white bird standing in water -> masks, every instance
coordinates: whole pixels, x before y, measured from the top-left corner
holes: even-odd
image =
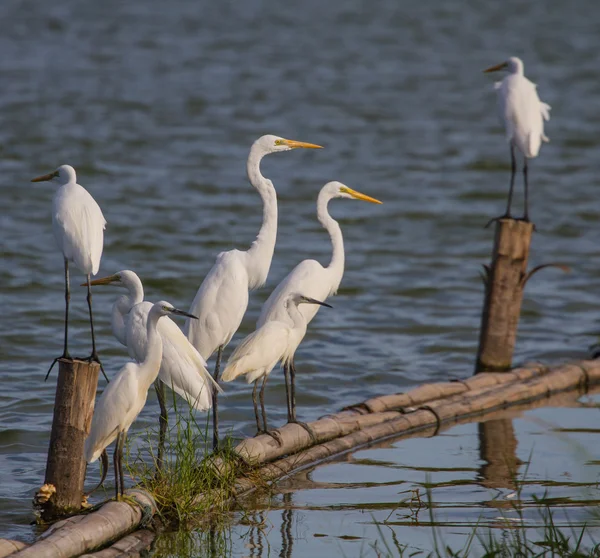
[[[160,318],[169,314],[181,315],[193,318],[190,314],[173,308],[168,302],[160,301],[153,305],[147,317],[147,347],[144,357],[140,363],[129,362],[119,371],[104,390],[95,407],[90,433],[85,442],[85,458],[88,463],[93,463],[102,455],[105,449],[113,440],[117,439],[114,455],[116,497],[124,493],[124,481],[122,467],[122,453],[127,432],[145,405],[149,388],[158,376],[163,356],[163,343],[157,327]]]
[[[252,394],[257,428],[257,433],[266,433],[277,439],[273,432],[269,433],[264,402],[264,392],[267,380],[271,371],[280,360],[285,365],[291,360],[297,347],[306,333],[307,323],[305,318],[299,309],[300,304],[320,305],[332,308],[329,304],[298,293],[288,293],[282,301],[282,310],[285,314],[284,319],[267,321],[244,339],[231,355],[222,376],[223,382],[229,382],[244,374],[248,383],[255,382]],[[260,401],[262,417],[262,426],[259,418],[257,400],[258,381],[262,378]]]
[[[511,177],[507,208],[505,214],[497,219],[511,218],[511,205],[516,171],[515,146],[523,154],[524,162],[523,170],[524,186],[524,215],[522,220],[529,222],[528,201],[528,171],[527,160],[538,155],[542,142],[549,142],[548,138],[544,133],[544,120],[548,121],[550,117],[550,105],[540,101],[537,91],[537,86],[525,77],[523,63],[518,57],[511,57],[506,61],[483,71],[487,73],[503,70],[510,72],[502,81],[495,84],[498,95],[500,115],[505,127],[507,139],[510,145],[511,161]]]
[[[190,341],[206,360],[217,350],[214,378],[218,383],[222,350],[229,342],[239,327],[248,305],[248,291],[261,287],[265,283],[270,267],[276,241],[277,227],[277,199],[275,189],[271,181],[263,176],[260,171],[260,162],[265,155],[297,148],[322,148],[318,145],[286,139],[271,135],[265,135],[255,141],[251,148],[247,163],[247,173],[249,181],[258,191],[263,201],[263,222],[257,237],[247,251],[234,250],[222,252],[218,255],[215,263],[200,286],[189,310],[191,314],[198,316],[198,320],[193,322],[187,321],[184,329]],[[213,392],[213,448],[219,448],[217,393]]]
[[[159,321],[157,328],[163,344],[163,353],[159,376],[159,381],[155,385],[161,410],[161,441],[166,433],[167,410],[165,402],[164,383],[187,401],[189,405],[198,410],[205,411],[211,407],[213,390],[221,391],[207,370],[205,360],[191,344],[179,327],[167,317]],[[148,342],[147,329],[147,318],[154,304],[144,300],[144,291],[142,283],[136,273],[130,270],[122,270],[113,275],[92,281],[90,285],[115,285],[126,289],[128,294],[118,297],[113,305],[111,321],[113,333],[119,342],[127,348],[130,356],[140,363],[146,355]],[[162,461],[162,445],[159,443],[159,469]]]
[[[69,272],[69,262],[73,262],[78,269],[86,275],[88,290],[87,295],[92,341],[92,353],[88,360],[100,362],[96,349],[92,309],[92,300],[90,276],[98,273],[103,247],[103,240],[106,221],[98,204],[88,192],[77,183],[75,170],[70,165],[61,165],[54,172],[32,179],[33,182],[51,181],[60,185],[53,199],[52,223],[54,235],[59,248],[63,252],[65,280],[65,325],[63,354],[54,360],[47,373],[46,380],[58,358],[71,359],[68,349],[68,326],[70,295]]]
[[[260,328],[271,321],[279,322],[289,320],[287,307],[285,302],[292,293],[300,292],[314,299],[323,301],[337,292],[344,273],[345,255],[343,238],[340,226],[328,213],[328,202],[335,198],[355,199],[378,204],[383,202],[356,191],[339,182],[334,181],[326,184],[320,191],[317,202],[317,218],[330,235],[332,246],[332,255],[329,265],[325,267],[315,260],[309,259],[301,261],[279,284],[264,303],[256,326]],[[288,422],[300,424],[310,432],[307,426],[296,419],[295,398],[295,370],[294,354],[306,332],[306,326],[290,334],[294,340],[289,357],[284,363],[288,411]],[[319,305],[303,305],[298,309],[308,325],[319,310]]]

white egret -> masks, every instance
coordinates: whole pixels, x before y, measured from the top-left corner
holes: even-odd
[[[331,308],[329,304],[298,293],[289,293],[284,299],[282,305],[286,317],[282,320],[271,320],[266,322],[243,340],[230,356],[222,376],[223,382],[229,382],[244,374],[248,383],[255,382],[252,395],[257,427],[257,433],[267,433],[277,439],[275,435],[268,431],[268,427],[264,402],[264,391],[269,374],[280,360],[284,365],[291,360],[298,345],[306,333],[307,323],[299,308],[300,304],[322,305]],[[263,379],[259,395],[262,415],[262,427],[259,419],[257,399],[258,380]]]
[[[192,314],[198,316],[198,321],[187,321],[184,329],[190,341],[206,360],[217,350],[214,378],[218,383],[222,350],[229,342],[239,327],[248,305],[248,291],[261,287],[265,283],[270,267],[275,245],[277,229],[277,199],[275,189],[271,181],[263,176],[260,171],[260,162],[265,155],[297,148],[322,148],[314,144],[290,140],[271,135],[265,135],[255,141],[251,148],[247,163],[247,173],[249,181],[258,191],[263,201],[263,222],[257,237],[247,251],[234,250],[222,252],[218,255],[215,263],[200,286],[189,310]],[[213,395],[213,447],[218,448],[218,405],[216,391]]]
[[[65,325],[63,354],[52,362],[45,379],[59,358],[71,359],[68,350],[68,324],[70,295],[69,272],[69,262],[73,262],[78,269],[87,276],[87,295],[92,341],[92,352],[89,360],[100,362],[96,349],[92,309],[92,297],[90,283],[90,275],[94,275],[98,272],[103,248],[103,238],[106,221],[98,204],[88,192],[77,183],[75,170],[70,165],[61,165],[54,172],[32,179],[33,182],[51,181],[60,185],[54,196],[52,217],[53,231],[58,247],[62,251],[64,259],[65,289]]]
[[[163,356],[163,343],[157,327],[160,318],[169,314],[181,315],[193,318],[189,313],[173,308],[168,302],[160,301],[153,305],[148,315],[146,324],[147,336],[146,352],[140,363],[130,362],[123,366],[104,390],[96,405],[89,434],[85,442],[85,458],[88,463],[93,463],[102,455],[106,448],[113,440],[117,439],[114,455],[115,483],[117,500],[124,492],[124,483],[122,467],[122,452],[127,432],[145,405],[149,388],[158,376]]]
[[[160,469],[162,458],[162,449],[167,426],[167,411],[163,384],[167,385],[187,401],[189,405],[201,411],[207,410],[212,406],[212,390],[222,391],[216,384],[207,370],[205,360],[191,344],[179,327],[168,317],[159,322],[157,327],[163,343],[163,355],[159,375],[159,381],[155,385],[161,411],[158,465]],[[113,275],[92,281],[90,285],[114,285],[127,289],[128,294],[118,297],[113,305],[111,322],[113,333],[119,342],[127,348],[130,356],[141,363],[147,350],[147,319],[153,303],[144,300],[144,292],[142,283],[136,273],[130,270],[122,270]]]
[[[528,171],[527,160],[538,155],[542,142],[549,142],[548,138],[544,133],[544,120],[549,121],[551,106],[540,101],[537,91],[537,86],[525,77],[523,63],[518,57],[511,57],[506,61],[483,71],[487,73],[503,70],[510,72],[502,81],[495,84],[495,88],[498,93],[498,100],[500,115],[505,127],[507,139],[510,145],[511,161],[511,177],[507,208],[505,214],[497,219],[511,218],[511,205],[516,171],[515,146],[523,154],[524,164],[523,168],[524,188],[524,221],[529,221],[528,202]]]
[[[344,272],[345,256],[343,238],[340,226],[328,213],[328,204],[331,199],[337,198],[356,199],[378,204],[383,202],[356,191],[339,182],[328,182],[321,190],[317,200],[317,218],[330,235],[332,246],[332,256],[329,265],[325,267],[315,260],[309,259],[301,261],[277,286],[263,305],[257,324],[259,328],[271,321],[285,321],[289,319],[285,302],[291,293],[299,292],[318,300],[325,300],[330,296],[335,295],[341,282]],[[297,421],[295,406],[295,372],[294,353],[305,334],[305,328],[297,331],[296,342],[289,358],[284,364],[288,410],[288,422],[298,423],[308,429],[305,424]],[[305,305],[299,309],[308,324],[319,310],[319,306]]]

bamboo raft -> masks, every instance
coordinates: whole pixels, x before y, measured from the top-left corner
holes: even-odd
[[[600,361],[583,361],[551,368],[538,364],[530,364],[508,372],[480,374],[464,380],[423,385],[405,393],[376,397],[310,423],[317,439],[314,445],[306,431],[298,425],[289,424],[279,429],[283,443],[280,447],[271,437],[266,435],[244,439],[235,450],[246,464],[247,471],[254,470],[267,482],[275,483],[298,472],[371,443],[393,438],[434,435],[444,428],[460,422],[479,420],[485,416],[528,403],[541,402],[555,394],[576,390],[584,394],[589,387],[600,383]],[[151,494],[136,488],[126,491],[130,501],[110,501],[94,512],[84,515],[77,515],[55,524],[30,546],[0,538],[0,557],[68,558],[82,556],[100,558],[114,558],[135,555],[151,544],[155,534],[146,528],[157,509]],[[234,491],[236,499],[256,489],[253,482],[243,474],[237,480]]]

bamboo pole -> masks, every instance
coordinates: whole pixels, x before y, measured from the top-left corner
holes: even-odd
[[[496,221],[495,238],[491,266],[486,268],[485,283],[485,296],[481,321],[479,345],[476,364],[476,372],[509,370],[511,367],[520,313],[533,227],[532,223],[507,218]]]
[[[28,546],[27,544],[20,541],[12,540],[8,539],[0,538],[0,558],[4,558],[12,555],[18,551]]]
[[[40,505],[43,519],[48,520],[80,510],[82,502],[86,465],[84,458],[84,442],[90,429],[97,387],[98,376],[100,367],[98,363],[75,360],[60,359],[52,427],[45,478],[45,484],[54,486],[56,491],[48,500]]]
[[[151,546],[153,541],[156,536],[154,532],[147,529],[142,529],[124,537],[109,547],[103,550],[89,554],[82,555],[81,558],[122,558],[130,556],[141,556],[142,551],[146,550]]]
[[[600,384],[600,361],[585,361],[549,369],[539,365],[514,370],[508,373],[490,373],[473,377],[461,382],[439,384],[428,392],[437,395],[435,400],[423,400],[424,386],[398,396],[398,401],[420,401],[419,406],[369,413],[366,405],[360,405],[311,423],[319,444],[311,446],[310,436],[298,425],[287,425],[279,429],[284,446],[280,447],[268,436],[246,439],[236,449],[250,465],[259,467],[257,474],[239,477],[234,490],[235,497],[240,497],[257,488],[252,478],[259,478],[267,482],[274,482],[337,456],[376,442],[414,435],[435,435],[443,428],[496,413],[534,401],[540,401],[554,394],[576,389],[583,391],[593,384]],[[111,501],[95,512],[63,521],[44,538],[13,556],[21,558],[71,558],[103,547],[139,526],[143,519],[149,519],[156,510],[152,497],[144,490],[131,490],[126,493],[135,497],[146,511],[142,513],[139,505]],[[390,396],[383,396],[381,405],[388,407],[391,401]],[[118,556],[114,554],[99,554],[103,558]]]

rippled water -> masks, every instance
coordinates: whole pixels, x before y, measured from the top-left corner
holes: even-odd
[[[62,260],[51,237],[50,210],[53,186],[29,183],[30,178],[68,162],[77,168],[79,180],[101,204],[108,222],[101,275],[131,267],[143,278],[149,300],[164,298],[185,309],[219,250],[248,247],[260,224],[260,199],[245,178],[245,161],[251,142],[265,132],[326,145],[324,151],[277,154],[265,158],[262,172],[274,181],[280,197],[280,229],[268,286],[253,294],[240,335],[249,332],[268,293],[293,265],[307,256],[327,261],[331,247],[314,214],[315,197],[323,183],[334,178],[384,201],[383,207],[338,199],[330,208],[342,225],[348,254],[345,278],[332,311],[320,311],[298,353],[300,415],[307,420],[381,392],[402,390],[422,382],[470,375],[473,365],[483,292],[477,268],[488,259],[493,233],[482,225],[503,210],[508,182],[508,151],[497,120],[491,79],[480,70],[513,54],[523,57],[527,75],[539,84],[540,96],[554,107],[547,132],[551,140],[531,167],[532,213],[538,230],[533,243],[532,265],[558,260],[573,267],[571,275],[547,270],[528,285],[515,360],[580,358],[595,337],[600,281],[596,193],[599,181],[597,128],[600,123],[599,24],[592,0],[582,0],[575,10],[565,2],[521,3],[357,1],[285,3],[247,2],[107,2],[78,4],[32,0],[4,0],[0,5],[3,30],[0,36],[0,155],[3,259],[0,268],[3,314],[0,335],[3,389],[0,398],[0,516],[7,535],[29,537],[30,497],[43,478],[54,391],[53,382],[42,382],[47,366],[60,351],[62,330]],[[110,334],[109,311],[115,292],[97,289],[95,299],[100,354],[113,374],[125,361],[125,352]],[[249,390],[237,382],[223,401],[223,421],[237,433],[252,433]],[[89,351],[84,292],[74,288],[72,346],[80,355]],[[283,382],[276,372],[267,395],[273,422],[284,419]],[[139,424],[148,425],[157,412],[153,400]]]

